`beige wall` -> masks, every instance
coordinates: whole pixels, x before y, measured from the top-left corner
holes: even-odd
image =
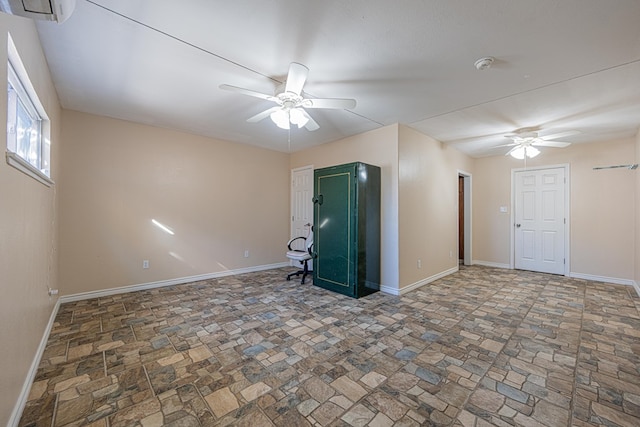
[[[473,159],[458,151],[406,126],[399,126],[399,254],[400,288],[423,282],[431,277],[456,267],[458,263],[458,171],[473,172]],[[419,269],[417,260],[422,261]]]
[[[314,169],[359,161],[381,167],[381,196],[382,200],[381,215],[382,226],[381,235],[381,285],[394,289],[398,289],[398,125],[391,125],[382,128],[291,154],[291,161],[289,167],[292,169],[308,165],[313,165]]]
[[[627,164],[635,158],[634,139],[627,139],[587,144],[575,144],[565,149],[546,149],[536,158],[528,162],[528,166],[570,164],[570,273],[632,281],[637,257],[634,242],[634,233],[630,232],[634,226],[635,183],[636,177],[634,172],[627,169],[618,169],[594,171],[593,166]],[[473,199],[473,255],[475,260],[492,263],[508,265],[510,261],[510,213],[499,213],[499,206],[511,206],[511,169],[523,167],[523,162],[504,156],[476,159]]]
[[[494,156],[492,157],[476,159],[473,180],[473,194],[472,198],[473,214],[473,221],[472,225],[473,233],[472,249],[473,263],[479,262],[508,268],[510,260],[510,214],[498,211],[501,206],[511,207],[511,169],[522,167],[522,163],[503,156]]]
[[[48,297],[48,287],[56,288],[57,264],[57,212],[55,187],[48,187],[10,166],[2,159],[0,163],[0,277],[3,295],[0,302],[0,365],[4,367],[0,371],[0,425],[7,424],[20,394],[38,346],[44,334],[57,298]],[[59,178],[59,153],[60,109],[57,97],[39,41],[33,21],[0,13],[0,64],[0,80],[7,82],[7,30],[11,36],[34,87],[51,121],[52,163],[51,171],[54,182]],[[0,92],[0,117],[6,118],[7,99],[5,90]],[[6,148],[6,119],[0,132],[0,145]]]
[[[65,110],[63,114],[63,135],[65,142],[61,153],[62,163],[60,198],[60,285],[62,294],[66,295],[285,262],[284,247],[289,237],[289,158],[288,154],[97,116]],[[174,230],[175,235],[169,235],[151,223],[152,218]],[[143,260],[150,260],[150,269],[142,269]],[[249,250],[249,258],[244,258],[244,250]]]

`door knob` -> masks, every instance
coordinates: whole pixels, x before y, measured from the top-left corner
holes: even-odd
[[[314,204],[318,203],[316,204],[322,205],[323,203],[323,195],[321,194],[316,197],[313,197],[312,201]]]
[[[521,224],[516,224],[516,227],[519,228],[521,227]]]

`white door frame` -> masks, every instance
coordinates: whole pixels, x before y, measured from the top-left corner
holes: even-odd
[[[314,186],[313,173],[314,167],[315,166],[311,165],[304,166],[292,169],[290,173],[290,212],[289,217],[291,218],[290,223],[290,239],[298,236],[294,235],[295,230],[293,221],[293,217],[295,212],[294,200],[293,187],[293,177],[296,172],[307,170],[311,170],[311,183],[312,187]],[[299,266],[297,262],[291,260],[289,265],[295,266]],[[311,194],[313,197],[313,188],[312,189]],[[311,224],[313,221],[313,216],[311,219]],[[312,203],[310,199],[308,203]],[[310,211],[313,212],[313,207]],[[310,270],[312,269],[310,265]]]
[[[463,261],[464,265],[472,265],[472,186],[472,174],[461,170],[457,170],[457,177],[463,176],[464,182],[464,254]],[[456,207],[459,214],[459,206]]]
[[[510,268],[515,270],[515,214],[516,190],[515,185],[516,181],[515,177],[517,172],[563,168],[565,179],[565,192],[564,196],[565,212],[565,217],[566,221],[564,229],[564,237],[565,241],[564,247],[565,253],[564,276],[570,276],[570,220],[571,216],[570,211],[570,164],[558,164],[556,165],[550,165],[512,169],[511,174],[511,195],[510,236]]]

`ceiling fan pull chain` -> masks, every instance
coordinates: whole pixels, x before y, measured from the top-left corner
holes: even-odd
[[[289,127],[288,130],[288,152],[291,153],[291,125],[290,109],[288,112]]]

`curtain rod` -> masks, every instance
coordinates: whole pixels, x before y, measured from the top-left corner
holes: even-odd
[[[617,168],[626,168],[630,170],[634,170],[638,168],[638,164],[636,163],[637,164],[621,165],[607,166],[593,167],[593,170],[614,169]]]

